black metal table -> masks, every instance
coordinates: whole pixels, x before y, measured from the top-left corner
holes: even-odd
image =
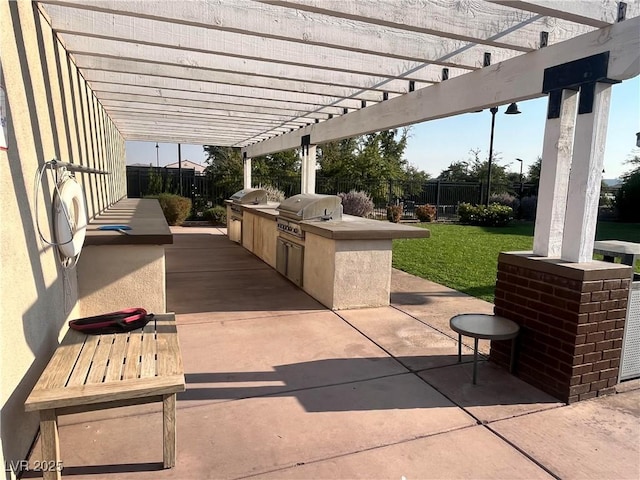
[[[513,372],[515,359],[515,339],[519,332],[520,327],[515,322],[500,316],[485,314],[461,314],[455,316],[450,319],[450,325],[451,329],[458,333],[458,362],[461,362],[461,339],[462,335],[474,338],[474,354],[473,377],[473,384],[476,384],[477,374],[478,339],[497,340],[512,340],[510,371]]]

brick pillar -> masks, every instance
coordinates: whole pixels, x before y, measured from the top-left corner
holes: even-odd
[[[612,393],[617,382],[632,267],[602,262],[572,263],[556,259],[534,256],[528,253],[501,253],[498,262],[498,276],[495,295],[495,314],[511,319],[520,325],[521,332],[518,338],[516,375],[525,381],[567,403]],[[491,342],[490,360],[508,367],[511,342]]]

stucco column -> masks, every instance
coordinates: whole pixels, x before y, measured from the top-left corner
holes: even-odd
[[[315,193],[316,169],[316,145],[307,144],[303,142],[300,149],[301,173],[301,193]]]
[[[251,158],[247,158],[246,155],[243,159],[243,188],[251,188],[252,186],[251,167]]]
[[[315,193],[316,177],[316,145],[310,145],[307,150],[306,161],[307,164],[306,177],[307,193]]]

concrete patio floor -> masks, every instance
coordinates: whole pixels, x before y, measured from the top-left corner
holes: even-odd
[[[465,345],[463,363],[457,364],[457,335],[448,328],[449,317],[461,312],[492,312],[493,305],[396,270],[393,274],[391,307],[331,312],[238,245],[229,242],[222,228],[172,228],[175,243],[167,249],[167,309],[176,312],[188,390],[178,396],[178,443],[176,468],[162,471],[162,421],[159,404],[124,408],[62,417],[60,432],[63,476],[92,479],[316,478],[407,478],[565,478],[569,479],[640,478],[640,390],[628,387],[624,393],[567,406],[484,360],[479,365],[478,385],[471,385],[472,351]],[[31,461],[41,458],[36,444]]]

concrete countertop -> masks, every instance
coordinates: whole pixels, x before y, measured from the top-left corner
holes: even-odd
[[[101,245],[139,245],[143,244],[150,245],[173,244],[173,237],[159,204],[156,199],[135,199],[123,198],[88,223],[84,245],[88,246]],[[126,230],[126,234],[119,231],[109,231],[97,230],[101,225],[128,225],[132,230]]]
[[[430,237],[430,231],[427,229],[384,221],[374,220],[348,215],[343,215],[342,221],[305,221],[301,222],[301,227],[303,231],[318,235],[324,237],[337,240],[372,240],[406,238],[426,238]]]
[[[274,221],[277,219],[278,215],[277,207],[279,206],[279,202],[269,202],[266,204],[257,205],[245,204],[238,204],[244,210],[242,211],[246,210],[253,214],[270,219]],[[231,204],[231,202],[228,203]]]
[[[386,221],[373,220],[344,214],[341,221],[301,221],[301,230],[331,239],[340,240],[370,239],[372,240],[402,238],[430,238],[430,230]],[[238,204],[242,209],[263,217],[276,220],[278,216],[277,208],[280,204],[276,202],[270,202],[266,205],[254,205]]]

